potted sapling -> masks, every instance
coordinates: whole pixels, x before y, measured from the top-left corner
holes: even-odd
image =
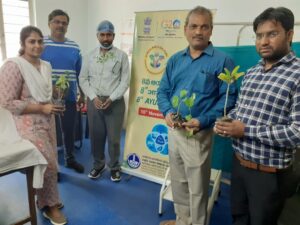
[[[172,106],[178,111],[174,114],[172,114],[172,120],[174,121],[175,127],[182,127],[182,123],[186,122],[192,119],[191,110],[194,104],[195,98],[196,98],[196,94],[194,92],[189,98],[187,94],[188,94],[187,90],[184,89],[180,91],[180,95],[178,96],[173,96],[172,101]],[[183,102],[189,110],[189,114],[184,117],[180,114],[180,108]],[[188,137],[193,135],[193,131],[188,131],[187,134]]]
[[[227,85],[226,95],[224,107],[224,113],[223,117],[219,118],[218,121],[229,122],[230,122],[233,120],[227,116],[227,106],[228,98],[230,87],[230,85],[237,81],[239,77],[243,76],[244,74],[244,72],[238,72],[240,66],[236,66],[231,72],[226,68],[224,68],[225,73],[220,73],[218,77],[220,80],[224,81]]]
[[[65,105],[65,98],[68,92],[69,88],[69,83],[68,79],[69,73],[67,72],[64,74],[60,75],[59,79],[55,82],[54,89],[53,98],[54,96],[54,104],[60,105],[63,106]]]

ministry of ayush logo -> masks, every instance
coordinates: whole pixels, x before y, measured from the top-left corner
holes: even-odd
[[[163,47],[159,46],[153,46],[146,52],[145,59],[145,66],[148,72],[152,74],[160,74],[164,71],[166,64],[168,55],[166,51]]]

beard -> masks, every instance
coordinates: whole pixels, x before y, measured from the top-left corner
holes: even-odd
[[[100,42],[100,48],[108,50],[112,48],[112,43],[105,42]],[[105,45],[103,44],[105,43]]]
[[[101,45],[104,47],[110,47],[112,44],[112,42],[101,42]]]
[[[285,49],[280,49],[274,50],[272,49],[271,53],[267,54],[261,53],[259,50],[259,55],[265,60],[269,61],[276,62],[280,60],[282,58],[287,54],[289,53],[287,52],[290,52]]]

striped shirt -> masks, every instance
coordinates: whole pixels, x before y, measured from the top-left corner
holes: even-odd
[[[230,117],[242,121],[246,126],[243,138],[233,140],[233,144],[234,150],[240,154],[244,159],[268,166],[279,168],[286,168],[291,164],[294,152],[296,148],[300,143],[300,59],[295,57],[295,53],[291,52],[267,70],[264,69],[264,61],[262,60],[255,66],[249,69],[246,74],[243,81],[239,98],[235,107],[229,114]]]
[[[44,60],[50,62],[52,69],[52,78],[53,84],[56,82],[60,75],[64,74],[68,74],[68,78],[70,86],[69,92],[66,98],[67,101],[76,102],[77,92],[77,80],[80,73],[82,61],[81,54],[79,47],[75,42],[70,40],[66,38],[65,42],[56,42],[52,40],[49,36],[44,36],[44,45],[45,47],[41,57]]]

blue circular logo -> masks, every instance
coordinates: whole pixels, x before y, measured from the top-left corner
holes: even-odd
[[[139,156],[137,154],[133,153],[134,154],[130,154],[127,159],[127,163],[130,168],[137,169],[141,164],[141,162]]]
[[[146,140],[146,145],[151,152],[156,153],[163,155],[168,155],[168,129],[165,125],[161,124],[158,124],[154,126],[151,132],[147,135]]]

